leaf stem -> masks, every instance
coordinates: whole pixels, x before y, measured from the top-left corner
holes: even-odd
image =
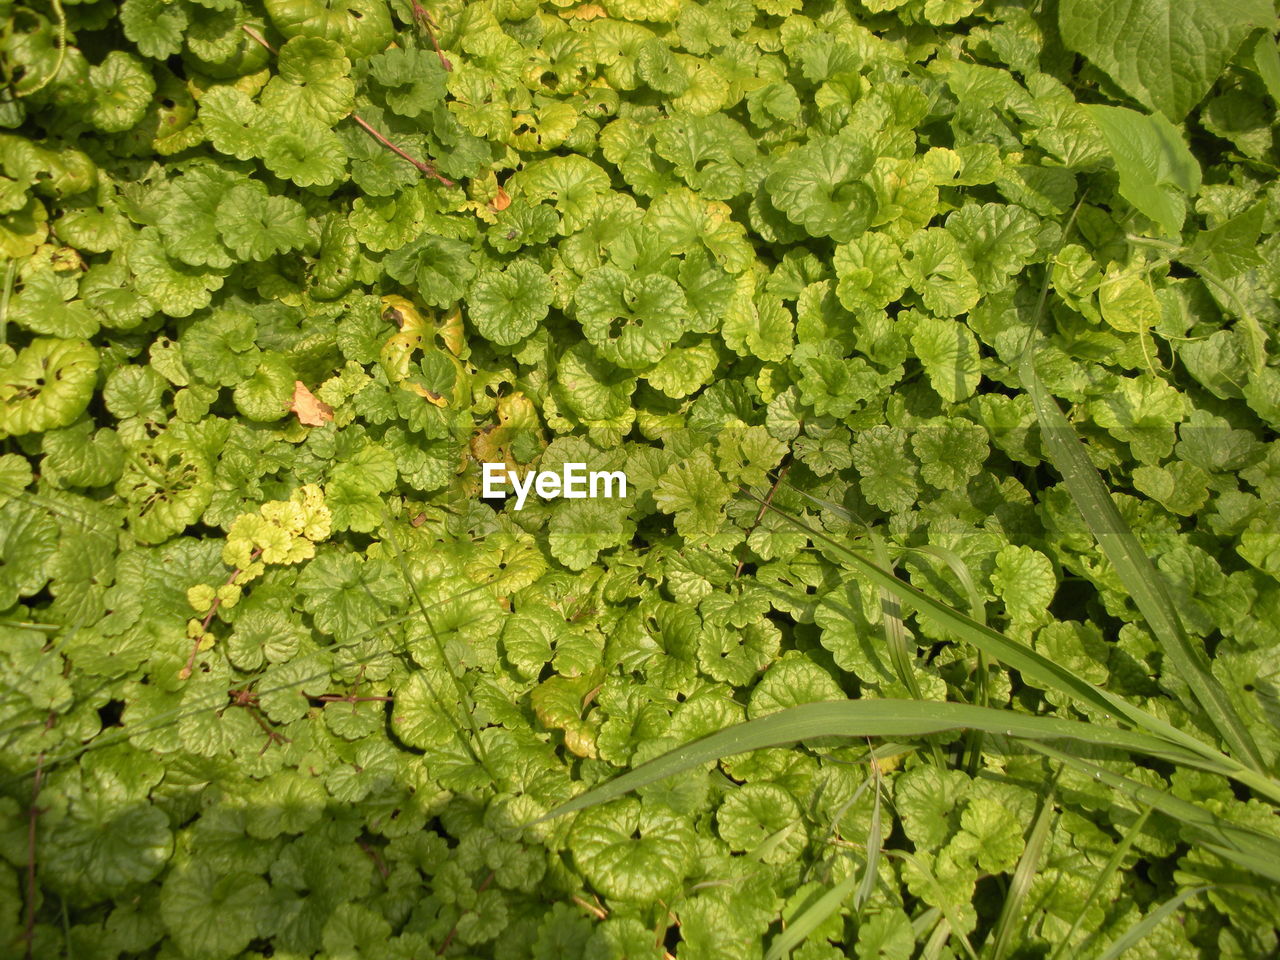
[[[412,9],[414,20],[420,31],[426,34],[443,68],[447,73],[453,70],[452,64],[444,54],[438,42],[435,31],[438,29],[438,25],[428,10],[417,0],[412,0]]]
[[[192,675],[195,660],[202,640],[222,602],[222,597],[216,597],[201,624],[201,636],[195,638],[186,664],[179,674],[179,679],[186,680]],[[242,572],[241,568],[236,568],[225,582],[226,587],[233,584],[235,580]],[[259,548],[250,555],[250,563],[258,559],[263,552],[263,548]]]
[[[456,935],[458,926],[462,916],[474,911],[472,910],[463,910],[447,934],[444,940],[440,946],[436,951],[437,955],[442,955],[447,949]],[[477,894],[482,893],[486,890],[495,878],[495,872],[491,871],[477,889]]]
[[[248,25],[242,25],[242,30],[249,36],[274,55],[279,53],[257,30]]]
[[[44,776],[45,751],[43,749],[38,755],[28,816],[28,844],[26,912],[23,938],[26,944],[25,951],[25,960],[32,960],[36,917],[37,873],[37,859],[36,855],[38,818],[42,811],[38,803]],[[46,731],[52,728],[56,719],[56,714],[51,710],[47,716],[44,727]]]
[[[357,843],[363,852],[370,857],[378,873],[384,880],[389,878],[390,872],[388,867],[376,848],[362,838],[358,838]]]
[[[435,179],[445,186],[455,186],[454,182],[441,175],[431,163],[418,160],[393,143],[358,114],[353,113],[349,116],[380,143],[402,158],[409,162],[425,175]]]
[[[353,112],[349,116],[381,144],[411,164],[425,175],[435,179],[445,186],[455,186],[454,182],[441,175],[432,163],[416,159],[391,141],[361,116]],[[278,54],[274,47],[255,29],[247,25],[242,25],[242,30],[271,53]],[[447,69],[451,69],[451,64],[441,55],[442,62]]]
[[[782,482],[790,465],[789,463],[779,469],[777,476],[763,501],[757,514],[751,526],[746,533],[748,537],[759,525],[772,502],[778,488]],[[737,565],[733,579],[738,579],[742,573],[746,562],[743,558]]]

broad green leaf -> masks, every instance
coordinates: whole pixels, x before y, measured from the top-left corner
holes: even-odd
[[[1266,0],[1233,0],[1224,4],[1208,0],[1063,0],[1057,11],[1064,44],[1087,57],[1131,96],[1177,124],[1199,103],[1247,35],[1258,27],[1272,25],[1276,13]]]
[[[1186,213],[1186,201],[1196,195],[1201,185],[1201,167],[1187,147],[1181,131],[1160,114],[1147,116],[1123,107],[1091,105],[1086,108],[1090,116],[1101,129],[1120,178],[1120,194],[1138,210],[1156,223],[1167,236],[1179,236]]]

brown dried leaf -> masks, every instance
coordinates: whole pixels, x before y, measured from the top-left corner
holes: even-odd
[[[295,381],[295,388],[290,410],[296,414],[300,423],[309,426],[320,426],[327,422],[332,421],[334,417],[333,409],[315,397],[301,381]]]

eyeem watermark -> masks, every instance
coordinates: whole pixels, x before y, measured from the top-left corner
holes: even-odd
[[[514,510],[521,511],[531,491],[543,499],[563,498],[572,499],[627,497],[627,477],[623,471],[587,471],[585,463],[563,463],[561,473],[550,471],[529,471],[522,480],[517,472],[508,470],[505,464],[485,462],[482,466],[483,487],[482,496],[487,499],[505,497],[506,491],[502,488],[509,483],[515,495]]]

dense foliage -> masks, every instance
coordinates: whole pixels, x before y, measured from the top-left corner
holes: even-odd
[[[1280,158],[1274,138],[1280,67],[1267,0],[838,0],[447,0],[0,1],[0,255],[0,941],[7,956],[187,958],[755,958],[1047,956],[1266,957],[1277,951],[1277,838],[1280,426]],[[802,703],[893,699],[985,705],[1015,715],[1152,731],[1231,756],[1220,763],[1120,740],[1023,739],[1023,726],[816,740],[729,754],[579,812],[538,819],[580,793],[677,746]],[[628,473],[626,499],[530,500],[521,511],[479,498],[481,461],[552,470],[569,461]],[[1114,495],[1089,506],[1095,467]]]

